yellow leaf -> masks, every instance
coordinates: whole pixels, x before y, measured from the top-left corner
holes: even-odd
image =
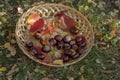
[[[9,48],[8,46],[8,50],[9,50],[11,55],[14,56],[16,55],[16,49],[14,47],[10,46]]]
[[[38,21],[40,17],[38,13],[33,13],[29,15],[26,21],[27,24],[33,25],[35,21],[36,23],[37,19]]]
[[[111,36],[115,36],[117,32],[117,28],[115,26],[110,33]]]
[[[85,11],[89,9],[89,6],[85,6],[84,10],[85,8]]]
[[[87,0],[88,3],[91,3],[93,1],[91,0]]]
[[[109,40],[113,39],[116,35],[117,31],[117,28],[115,26],[111,31],[110,33]]]
[[[6,67],[1,67],[0,70],[0,72],[5,72],[7,70]]]
[[[16,40],[12,39],[11,40],[11,44],[15,44],[16,42]]]
[[[4,48],[6,48],[10,47],[10,43],[8,42],[4,44]]]
[[[63,65],[63,60],[55,60],[54,59],[53,64],[59,65]]]

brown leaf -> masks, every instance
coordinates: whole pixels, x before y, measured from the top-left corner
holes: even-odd
[[[117,32],[117,28],[115,26],[110,33],[111,36],[114,36]]]
[[[9,50],[11,55],[14,56],[16,55],[16,50],[13,46],[9,46],[7,49]]]
[[[41,60],[46,63],[50,63],[51,61],[51,56],[47,54],[44,60]]]

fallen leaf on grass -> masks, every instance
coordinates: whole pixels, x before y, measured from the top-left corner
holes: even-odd
[[[4,72],[8,69],[5,67],[1,67],[0,70],[0,72]]]
[[[9,46],[8,49],[10,52],[11,56],[15,56],[16,54],[16,50],[13,46]]]
[[[85,6],[84,11],[85,9],[85,11],[89,9],[89,6]]]
[[[11,44],[15,44],[16,42],[16,40],[12,39],[11,38],[11,42],[10,40]]]
[[[0,16],[2,16],[6,15],[6,12],[0,12]]]
[[[112,29],[110,33],[109,39],[111,40],[112,38],[116,36],[117,30],[116,26],[115,28]]]
[[[10,43],[8,42],[4,44],[4,48],[6,48],[10,47]]]
[[[93,1],[91,0],[87,0],[88,3],[91,3]]]

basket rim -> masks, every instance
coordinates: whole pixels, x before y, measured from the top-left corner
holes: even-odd
[[[81,55],[83,56],[77,59],[72,62],[63,64],[64,65],[61,65],[49,64],[39,61],[41,60],[36,60],[36,58],[32,57],[30,57],[32,56],[28,54],[26,50],[24,50],[21,46],[23,45],[20,44],[18,38],[17,40],[16,29],[15,30],[15,35],[17,42],[17,43],[19,47],[27,57],[28,57],[34,61],[41,64],[51,67],[62,67],[72,65],[80,61],[88,55],[93,46],[94,42],[94,32],[92,27],[90,23],[86,17],[80,12],[79,12],[75,9],[65,5],[61,4],[50,3],[46,3],[44,4],[40,4],[36,6],[34,6],[31,8],[29,8],[26,12],[25,11],[21,17],[26,13],[31,10],[35,8],[35,7],[42,6],[48,5],[46,6],[50,5],[48,6],[54,6],[54,5],[58,6],[62,6],[66,8],[66,9],[70,9],[74,12],[75,12],[80,15],[81,15],[83,19],[87,22],[88,26],[91,28],[92,36],[91,44],[89,48],[85,54],[83,55]],[[19,19],[16,25],[16,28],[18,24],[20,19]]]

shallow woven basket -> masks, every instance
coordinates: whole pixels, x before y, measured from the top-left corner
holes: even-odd
[[[60,4],[40,4],[42,5],[35,6],[32,8],[31,8],[26,12],[22,15],[16,25],[16,30],[15,30],[17,42],[19,46],[24,53],[26,55],[31,59],[38,63],[46,65],[51,66],[59,67],[66,66],[73,64],[81,60],[88,54],[92,47],[94,41],[94,37],[93,30],[89,22],[86,18],[85,16],[84,16],[79,12],[74,9],[71,8]],[[85,49],[83,54],[79,57],[81,58],[79,58],[74,61],[67,63],[66,63],[62,65],[47,64],[43,62],[42,62],[38,59],[36,58],[27,51],[25,47],[25,41],[26,37],[24,33],[24,32],[26,28],[25,29],[26,25],[25,27],[26,23],[25,25],[26,18],[30,15],[30,13],[36,12],[40,13],[42,17],[48,17],[56,13],[61,11],[62,10],[66,10],[66,14],[76,21],[78,24],[82,34],[85,35],[85,36],[87,40],[87,45]]]

